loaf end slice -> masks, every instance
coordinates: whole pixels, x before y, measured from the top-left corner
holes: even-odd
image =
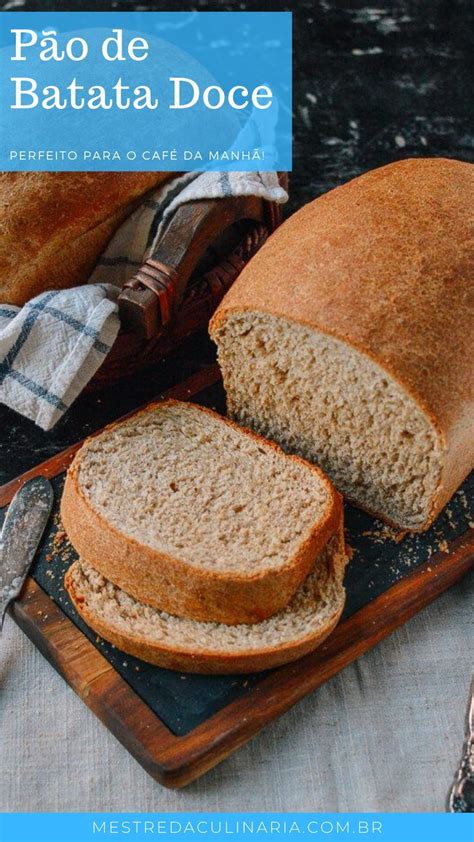
[[[319,470],[300,459],[286,456],[280,448],[241,428],[209,410],[190,404],[170,400],[153,406],[89,439],[78,453],[67,475],[61,506],[63,525],[79,556],[110,581],[141,602],[181,617],[232,624],[257,622],[278,612],[286,605],[314,565],[319,552],[342,523],[342,501],[327,478]]]
[[[178,618],[139,602],[106,579],[88,563],[80,560],[72,565],[66,573],[65,585],[79,615],[95,632],[124,652],[161,667],[190,673],[244,673],[263,670],[296,660],[319,646],[335,627],[343,610],[345,594],[342,582],[346,560],[342,530],[338,531],[320,554],[314,569],[300,587],[288,606],[273,616],[256,624],[230,626],[223,624]]]

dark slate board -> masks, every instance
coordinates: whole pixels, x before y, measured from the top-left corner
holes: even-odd
[[[254,674],[246,676],[199,676],[176,673],[149,665],[119,651],[111,645],[99,639],[77,616],[63,587],[63,577],[67,568],[77,556],[62,534],[58,516],[59,501],[64,480],[64,473],[52,481],[55,491],[55,510],[32,570],[33,578],[61,607],[66,614],[98,648],[133,689],[150,707],[173,733],[179,736],[186,734],[256,684],[263,674]],[[349,505],[345,507],[347,541],[354,550],[346,575],[347,602],[344,617],[350,616],[434,554],[445,547],[446,543],[464,533],[474,518],[473,492],[474,475],[470,476],[430,530],[422,535],[409,536],[397,541],[395,533],[375,519]],[[197,402],[223,412],[225,403],[222,387],[218,385],[206,390],[193,398]]]

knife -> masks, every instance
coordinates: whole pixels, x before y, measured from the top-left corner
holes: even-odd
[[[467,712],[465,741],[463,754],[459,768],[456,774],[455,780],[450,793],[448,803],[448,810],[451,812],[459,812],[470,813],[474,812],[474,677],[471,684],[471,693]]]
[[[0,631],[2,630],[5,614],[8,606],[19,594],[30,567],[51,512],[54,496],[53,489],[50,482],[43,477],[37,477],[26,482],[18,491],[13,498],[8,509],[0,536]]]

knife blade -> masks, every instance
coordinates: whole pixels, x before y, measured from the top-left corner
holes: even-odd
[[[53,489],[50,482],[44,477],[37,477],[26,482],[13,497],[7,512],[0,537],[0,631],[2,630],[5,614],[8,606],[19,594],[35,554],[51,512],[54,496]]]

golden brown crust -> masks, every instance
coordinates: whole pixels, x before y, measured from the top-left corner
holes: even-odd
[[[333,557],[331,574],[341,589],[341,597],[323,628],[293,642],[257,650],[250,650],[234,653],[199,650],[197,644],[195,652],[167,645],[163,642],[151,642],[131,629],[127,634],[115,625],[105,621],[95,612],[91,610],[84,598],[76,593],[73,580],[74,568],[80,562],[75,562],[68,570],[65,577],[65,586],[77,612],[86,623],[98,634],[124,652],[158,666],[177,671],[206,674],[234,674],[260,671],[280,666],[298,659],[319,647],[334,629],[340,618],[344,604],[344,597],[342,586],[345,564],[343,529],[339,527],[339,545]]]
[[[432,502],[430,516],[423,529],[428,526],[471,469],[474,461],[473,411],[474,395],[473,361],[474,310],[474,165],[447,159],[411,159],[371,171],[311,202],[285,222],[250,262],[222,302],[211,323],[211,335],[216,333],[228,315],[241,311],[264,312],[300,323],[344,341],[379,364],[412,396],[432,422],[446,457],[440,485]]]
[[[286,566],[276,570],[264,570],[255,575],[213,571],[192,565],[181,559],[168,556],[123,534],[97,513],[80,488],[78,478],[81,456],[81,450],[76,456],[68,472],[61,502],[61,515],[64,527],[72,544],[80,556],[98,570],[102,575],[140,601],[175,615],[200,620],[232,624],[257,622],[274,614],[286,605],[312,568],[315,559],[330,537],[340,526],[343,520],[342,499],[321,471],[298,457],[289,457],[277,446],[206,408],[196,407],[202,412],[216,417],[225,424],[258,441],[275,452],[283,459],[293,459],[318,475],[323,481],[329,494],[329,503],[325,516],[315,527],[295,558]],[[141,412],[151,412],[157,404],[152,404]],[[166,404],[181,403],[166,400]],[[117,425],[111,424],[106,431]]]
[[[90,173],[68,172],[1,172],[0,177],[0,302],[21,305],[45,289],[59,289],[86,283],[97,260],[115,230],[134,208],[142,196],[173,174],[157,172],[110,172]]]

